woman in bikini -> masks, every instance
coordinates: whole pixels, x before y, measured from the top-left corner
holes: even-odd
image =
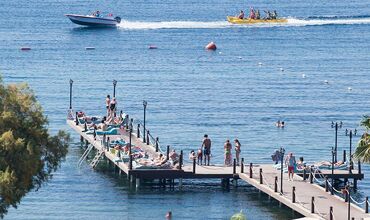
[[[232,157],[231,152],[232,146],[229,140],[226,140],[226,141],[224,145],[224,150],[225,154],[224,165],[227,166],[231,165],[231,161]]]
[[[236,139],[234,140],[235,146],[235,156],[237,164],[237,166],[239,166],[240,156],[241,149],[241,145],[238,139]]]

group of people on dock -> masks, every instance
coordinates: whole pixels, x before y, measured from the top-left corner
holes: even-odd
[[[266,16],[261,18],[261,15],[259,10],[252,7],[251,6],[250,11],[248,18],[251,19],[259,19],[270,20],[277,19],[277,15],[278,17],[276,10],[271,11],[267,10],[268,11],[264,10],[264,11],[266,15],[264,15]],[[243,10],[242,9],[237,17],[240,19],[245,19],[245,14]]]
[[[196,160],[198,165],[203,165],[203,157],[204,159],[204,163],[205,167],[210,165],[211,151],[211,147],[212,143],[210,138],[209,138],[207,134],[205,134],[201,146],[198,150],[196,154],[194,150],[192,150],[189,155],[189,158],[191,161]],[[231,144],[229,139],[228,138],[224,144],[224,165],[227,166],[231,166],[233,165],[232,158],[232,144]],[[241,145],[238,139],[235,139],[234,142],[235,158],[238,166],[239,166],[241,149]]]

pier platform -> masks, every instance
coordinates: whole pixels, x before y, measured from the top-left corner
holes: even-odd
[[[364,178],[364,174],[357,170],[352,170],[352,174],[345,170],[335,170],[333,175],[330,170],[324,170],[319,173],[313,173],[299,176],[297,174],[294,181],[288,181],[285,173],[283,188],[280,188],[280,171],[275,169],[271,164],[255,164],[242,162],[241,166],[229,166],[218,165],[206,166],[196,165],[195,160],[191,163],[184,163],[182,151],[180,157],[180,166],[169,169],[136,169],[132,164],[132,160],[124,162],[117,159],[117,155],[112,153],[107,140],[123,139],[127,143],[140,147],[151,158],[155,158],[161,153],[168,156],[169,152],[169,146],[166,151],[162,151],[153,137],[149,137],[149,132],[144,130],[140,131],[139,125],[136,132],[130,132],[129,126],[118,128],[118,135],[97,135],[87,134],[86,130],[86,126],[79,124],[74,120],[67,120],[67,124],[80,135],[81,141],[93,148],[113,164],[132,181],[136,180],[136,186],[139,187],[141,179],[160,179],[179,180],[179,186],[181,187],[183,179],[200,179],[202,178],[226,180],[228,186],[230,178],[236,180],[240,179],[251,185],[295,211],[307,217],[318,219],[347,219],[348,210],[350,210],[350,215],[356,219],[370,219],[368,212],[368,206],[369,202],[366,199],[366,210],[363,209],[356,205],[347,203],[340,197],[336,195],[331,195],[330,190],[327,192],[325,188],[314,183],[314,180],[323,181],[322,177],[326,177],[325,182],[327,187],[330,178],[337,180],[341,178],[345,180],[352,179],[356,182]],[[140,137],[140,133],[147,135],[146,142]]]

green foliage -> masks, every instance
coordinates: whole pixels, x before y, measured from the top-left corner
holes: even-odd
[[[364,115],[362,120],[361,123],[362,126],[365,127],[366,130],[359,141],[358,144],[357,148],[354,155],[355,155],[355,157],[363,162],[370,163],[370,134],[369,136],[368,131],[370,128],[370,118],[368,115]]]
[[[1,219],[6,213],[10,205],[16,208],[22,197],[32,189],[38,189],[46,181],[52,177],[51,173],[57,169],[67,153],[68,145],[70,139],[68,134],[61,130],[56,136],[52,136],[47,132],[48,120],[43,114],[41,106],[37,101],[33,92],[26,84],[12,85],[5,86],[0,78],[0,215]]]

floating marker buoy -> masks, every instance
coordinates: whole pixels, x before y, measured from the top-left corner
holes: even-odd
[[[95,47],[85,47],[85,50],[95,50]]]
[[[350,87],[347,88],[349,92],[350,91],[353,89]]]
[[[281,69],[279,70],[283,72],[285,70],[283,68],[279,68]]]
[[[324,80],[325,85],[326,84],[329,84],[328,80]]]
[[[209,42],[211,43],[207,44],[205,48],[208,50],[216,50],[217,48],[215,43],[213,42]]]
[[[28,51],[32,49],[29,47],[21,47],[22,52],[23,51]]]
[[[153,45],[151,45],[147,48],[152,49],[157,49],[157,46]]]
[[[222,54],[222,52],[219,52],[219,54]]]
[[[261,62],[259,62],[258,65],[261,66],[264,64]]]
[[[240,56],[237,58],[242,59],[242,57]]]
[[[304,74],[302,74],[302,78],[306,78],[306,75]]]

